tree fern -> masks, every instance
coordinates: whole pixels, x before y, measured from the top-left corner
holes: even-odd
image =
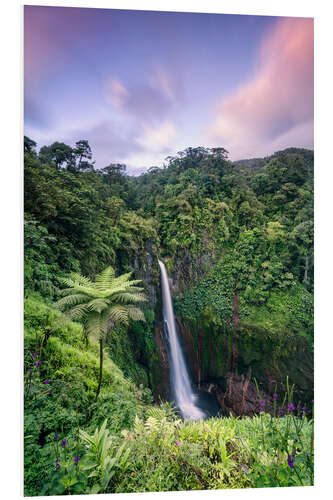
[[[110,328],[118,323],[127,325],[129,320],[138,321],[146,321],[143,313],[136,305],[146,300],[142,287],[137,286],[142,282],[138,280],[130,280],[132,272],[116,277],[113,267],[108,267],[97,275],[95,281],[76,273],[72,273],[70,277],[61,279],[67,288],[61,291],[62,298],[56,303],[56,307],[64,313],[59,321],[81,320],[83,324],[84,335],[87,343],[90,337],[96,338],[100,345],[100,366],[96,400],[100,391],[102,377],[103,359],[103,348],[106,336]]]

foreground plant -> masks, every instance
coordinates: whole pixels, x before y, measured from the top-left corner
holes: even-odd
[[[142,280],[130,280],[131,273],[127,273],[117,277],[112,267],[108,267],[98,275],[94,281],[77,273],[72,273],[71,277],[61,279],[68,286],[60,293],[65,296],[56,303],[56,307],[65,312],[60,321],[82,320],[86,343],[91,336],[95,336],[99,342],[100,356],[98,386],[96,392],[96,402],[101,389],[103,366],[103,349],[107,333],[116,323],[128,324],[129,320],[140,321],[145,321],[144,313],[135,305],[146,300],[143,289],[137,286]]]
[[[260,401],[260,415],[253,418],[255,437],[258,446],[252,447],[251,451],[254,464],[251,476],[256,487],[271,486],[300,486],[313,485],[314,479],[314,428],[313,411],[311,419],[306,417],[307,408],[300,404],[295,405],[293,401],[294,397],[294,385],[290,386],[288,375],[286,381],[286,388],[280,408],[276,409],[278,396],[276,391],[273,395],[273,415],[263,410],[266,405],[264,400]],[[270,456],[265,455],[268,445],[271,449]],[[260,392],[257,384],[258,397],[260,397]]]

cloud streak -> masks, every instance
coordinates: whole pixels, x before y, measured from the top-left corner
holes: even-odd
[[[229,150],[233,158],[243,158],[253,155],[270,153],[273,146],[279,143],[283,148],[292,145],[312,147],[313,143],[313,19],[297,19],[285,18],[277,22],[275,29],[264,38],[260,47],[258,68],[255,76],[233,93],[219,101],[215,107],[214,112],[215,117],[213,126],[208,130],[207,136],[209,140],[223,145]],[[297,138],[298,143],[292,142]]]
[[[145,122],[154,123],[159,122],[167,117],[175,106],[179,102],[181,97],[180,92],[181,85],[176,83],[175,78],[164,69],[159,67],[146,81],[125,86],[123,82],[116,78],[110,78],[106,81],[105,88],[105,100],[109,103],[117,110],[128,114],[132,119],[136,119]]]
[[[143,146],[147,150],[156,151],[164,153],[170,150],[170,144],[172,144],[177,135],[177,131],[175,126],[172,122],[168,121],[156,128],[150,126],[146,124],[143,125],[143,135],[138,138],[137,142]]]

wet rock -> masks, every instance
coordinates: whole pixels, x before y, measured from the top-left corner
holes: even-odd
[[[171,396],[169,373],[169,368],[167,355],[165,342],[164,340],[162,324],[159,323],[155,325],[155,334],[154,336],[157,347],[151,364],[152,380],[153,378],[152,388],[154,399],[158,403],[162,400],[169,401]]]

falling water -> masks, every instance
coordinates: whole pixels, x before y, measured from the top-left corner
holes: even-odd
[[[175,402],[185,420],[197,420],[205,418],[206,414],[196,405],[197,401],[197,397],[193,391],[186,365],[177,334],[170,290],[167,273],[164,263],[158,260],[161,272],[163,311],[164,325],[169,344],[169,358],[171,385],[172,390],[174,394]]]

